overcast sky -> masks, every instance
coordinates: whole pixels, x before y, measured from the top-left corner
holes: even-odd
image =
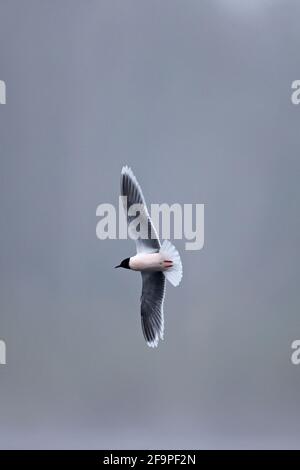
[[[0,448],[175,448],[300,447],[299,387],[300,366],[291,365],[291,341],[300,338],[299,262],[300,200],[299,122],[300,108],[291,104],[291,81],[299,79],[300,7],[297,1],[179,0],[53,0],[0,0],[0,79],[7,83],[7,105],[0,105],[0,241],[0,338],[7,342],[7,366],[0,366]],[[165,339],[156,351],[146,347],[141,330],[139,307],[141,275],[112,267],[134,252],[134,244],[128,240],[99,241],[96,237],[96,207],[101,203],[118,203],[120,170],[124,164],[130,165],[140,181],[147,203],[205,203],[205,244],[202,251],[184,251],[185,241],[175,241],[183,260],[184,278],[178,289],[168,285],[165,306]]]

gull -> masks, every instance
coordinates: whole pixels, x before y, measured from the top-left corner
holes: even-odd
[[[165,295],[166,285],[166,279],[174,286],[178,286],[182,278],[182,265],[179,253],[172,243],[167,239],[161,244],[154,226],[149,214],[141,188],[132,170],[127,166],[123,166],[121,173],[121,194],[127,219],[129,235],[135,239],[136,249],[137,254],[131,257],[125,258],[121,262],[116,268],[122,268],[141,272],[142,280],[141,309],[141,321],[143,334],[148,346],[153,348],[158,346],[159,339],[163,340],[164,332],[164,319],[163,306]],[[135,218],[133,214],[135,207],[139,207],[139,223],[140,227],[139,234],[132,232],[132,222]]]

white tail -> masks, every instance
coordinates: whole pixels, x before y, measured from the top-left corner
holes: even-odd
[[[173,265],[169,268],[163,272],[168,281],[174,286],[178,286],[182,278],[183,270],[181,261],[180,256],[177,250],[173,244],[169,240],[165,240],[162,245],[160,249],[160,253],[162,253],[165,259],[172,261]]]

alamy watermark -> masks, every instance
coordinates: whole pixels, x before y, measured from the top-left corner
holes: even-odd
[[[6,365],[6,345],[5,341],[1,340],[0,341],[0,365]]]
[[[299,365],[300,363],[300,340],[298,339],[299,340],[294,340],[291,345],[292,350],[293,348],[293,352],[291,355],[291,361],[293,365]]]
[[[0,80],[0,104],[6,104],[6,85],[4,81],[2,80]]]
[[[291,95],[291,100],[292,104],[297,105],[299,105],[300,103],[300,80],[294,80],[291,85],[292,90],[294,90]]]
[[[152,239],[157,238],[157,234],[162,239],[185,239],[185,250],[201,250],[204,245],[204,204],[183,204],[175,203],[171,205],[165,204],[150,204],[150,214],[148,214],[147,210],[143,204],[132,204],[128,209],[126,196],[119,196],[118,212],[113,204],[103,203],[98,206],[96,210],[96,216],[101,217],[96,227],[96,235],[99,240],[110,239]],[[146,222],[150,215],[151,218],[153,226]]]

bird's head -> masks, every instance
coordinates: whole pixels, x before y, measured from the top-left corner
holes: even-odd
[[[125,258],[127,259],[122,260],[120,264],[120,265],[115,266],[115,268],[119,268],[121,267],[126,269],[130,269],[129,264],[129,262],[130,258]]]

